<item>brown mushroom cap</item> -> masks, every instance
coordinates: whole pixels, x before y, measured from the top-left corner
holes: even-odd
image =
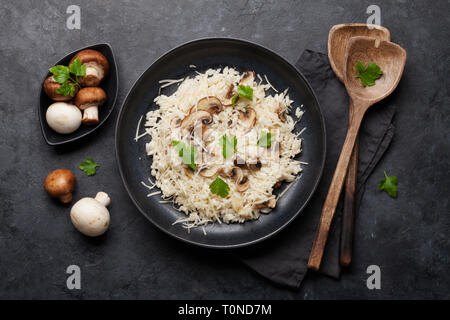
[[[109,72],[109,65],[108,61],[104,55],[98,51],[90,49],[86,49],[77,53],[71,60],[70,63],[72,63],[77,57],[81,62],[83,64],[95,64],[95,66],[102,69],[103,73],[103,77],[99,78],[94,75],[88,75],[84,77],[79,77],[79,83],[83,86],[98,86],[103,79],[108,76]]]
[[[87,88],[82,88],[78,93],[75,98],[75,105],[82,110],[83,110],[93,105],[101,105],[106,101],[107,97],[105,92],[102,88],[98,87],[85,87]]]
[[[253,109],[249,107],[244,110],[246,111],[239,111],[239,117],[238,115],[239,120],[241,120],[244,126],[245,126],[248,128],[252,128],[254,125],[256,121],[256,111]]]
[[[242,192],[246,191],[249,187],[250,179],[249,181],[248,177],[243,177],[241,180],[236,183],[236,189],[238,192]]]
[[[285,108],[284,111],[280,102],[278,109],[277,108],[277,113],[279,118],[283,123],[286,122],[287,118],[286,117],[286,112]]]
[[[217,165],[211,165],[213,166],[202,168],[203,169],[199,170],[199,174],[204,177],[211,177],[215,175],[218,172],[219,168]]]
[[[221,102],[217,97],[213,96],[209,96],[201,99],[197,102],[197,106],[193,106],[190,110],[190,113],[201,110],[207,111],[207,112],[211,113],[211,115],[219,113],[223,110],[223,106]]]
[[[276,206],[276,202],[277,202],[275,198],[271,198],[273,199],[270,199],[265,202],[260,204],[256,204],[255,207],[257,209],[262,209],[267,208],[274,209]]]
[[[226,94],[225,95],[223,103],[224,106],[231,106],[232,104],[232,99],[235,94],[235,88],[234,84],[231,84],[228,89]]]
[[[204,124],[210,124],[212,121],[212,115],[208,111],[202,110],[200,110],[195,112],[191,113],[182,120],[181,125],[182,130],[186,132],[184,133],[192,134],[195,126],[199,124],[203,125]]]
[[[236,189],[238,192],[242,192],[246,191],[249,187],[249,185],[250,181],[249,181],[248,177],[244,176],[244,174],[241,168],[236,166],[233,166],[229,175],[228,175],[230,179],[232,179],[236,184]]]
[[[50,76],[45,79],[43,87],[45,92],[49,98],[55,101],[68,101],[72,99],[77,94],[78,90],[79,90],[77,86],[75,86],[74,96],[69,95],[65,96],[66,95],[59,94],[55,91],[62,86],[59,83],[55,81],[54,76]],[[73,84],[73,83],[69,81],[69,83]]]
[[[255,72],[253,71],[245,71],[244,74],[239,83],[241,85],[251,85],[253,82],[255,78]]]
[[[44,188],[48,194],[52,197],[59,198],[60,201],[64,203],[70,203],[72,200],[72,193],[75,187],[76,180],[75,176],[71,171],[64,169],[57,169],[50,173],[46,178],[44,182]]]

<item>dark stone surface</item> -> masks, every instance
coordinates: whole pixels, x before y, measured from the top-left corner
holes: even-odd
[[[396,131],[393,143],[369,181],[356,224],[356,241],[353,265],[339,281],[316,275],[309,275],[298,292],[274,286],[222,252],[195,248],[176,241],[155,229],[133,206],[121,184],[114,153],[114,127],[118,109],[133,82],[157,57],[178,44],[200,37],[227,36],[243,38],[265,45],[294,63],[305,48],[326,52],[327,34],[332,25],[347,22],[366,22],[366,9],[372,2],[358,1],[212,1],[167,1],[78,1],[82,11],[82,30],[67,30],[65,10],[72,1],[3,1],[0,6],[0,57],[2,65],[0,80],[0,209],[0,298],[192,298],[280,298],[284,299],[343,298],[449,298],[449,165],[449,81],[448,73],[449,1],[384,1],[380,3],[383,25],[391,30],[392,40],[403,46],[409,54],[403,78],[391,101],[397,105]],[[40,132],[37,110],[40,82],[47,68],[68,52],[96,42],[108,42],[114,47],[120,74],[120,89],[117,107],[109,120],[97,134],[69,148],[54,148],[46,145]],[[97,239],[87,239],[74,230],[69,217],[69,209],[48,198],[41,187],[47,172],[60,167],[72,170],[79,180],[74,199],[104,190],[111,195],[112,224],[108,234]],[[399,196],[395,201],[376,189],[384,169],[398,177]],[[73,263],[82,268],[82,290],[67,290],[65,269]],[[381,290],[368,290],[366,286],[366,267],[372,264],[381,266]],[[96,176],[87,178],[77,167],[86,157],[92,157],[101,165]]]

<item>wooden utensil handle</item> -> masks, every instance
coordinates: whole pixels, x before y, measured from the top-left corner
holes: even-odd
[[[365,111],[368,106],[358,106],[354,100],[356,110],[351,118],[349,128],[347,134],[336,168],[322,211],[322,213],[308,262],[308,268],[316,271],[319,269],[332,219],[334,215],[339,198],[342,190],[348,167],[357,136]]]
[[[358,139],[357,137],[351,158],[345,182],[345,188],[344,203],[342,219],[342,227],[340,241],[340,264],[342,267],[346,267],[350,265],[352,258],[352,252],[354,228],[356,203],[355,198],[357,177],[358,165]]]

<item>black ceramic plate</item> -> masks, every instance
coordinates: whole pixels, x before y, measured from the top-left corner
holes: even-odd
[[[261,46],[241,40],[212,38],[193,41],[175,48],[161,57],[146,70],[136,82],[128,94],[120,111],[116,127],[116,154],[120,172],[126,189],[135,205],[152,223],[165,232],[181,240],[204,247],[221,248],[235,248],[255,243],[268,238],[282,229],[300,213],[312,195],[321,177],[325,158],[325,132],[324,121],[315,96],[310,86],[298,70],[279,55]],[[195,71],[203,72],[210,68],[221,68],[226,66],[236,67],[239,71],[252,70],[261,75],[266,75],[273,86],[281,90],[289,89],[289,94],[295,106],[304,105],[305,114],[295,130],[307,129],[303,134],[303,150],[297,159],[308,162],[300,179],[295,182],[278,202],[275,210],[266,215],[261,215],[259,219],[241,224],[215,224],[206,226],[206,236],[201,228],[191,229],[189,234],[180,224],[172,225],[174,221],[185,215],[173,209],[171,204],[160,204],[160,196],[147,197],[148,191],[141,183],[151,176],[150,172],[151,158],[146,156],[145,145],[150,139],[147,135],[135,143],[136,127],[141,116],[158,107],[152,102],[158,94],[159,85],[158,81],[162,79],[178,79],[196,75]],[[177,84],[161,90],[168,95],[176,90]],[[143,132],[144,119],[139,132]],[[195,69],[189,65],[196,65]]]
[[[92,49],[101,52],[108,60],[110,68],[109,76],[104,79],[100,85],[105,91],[107,96],[107,100],[103,105],[99,107],[99,123],[94,126],[81,125],[76,131],[70,134],[59,134],[50,128],[46,121],[46,110],[54,101],[47,96],[43,89],[44,80],[51,75],[50,71],[46,74],[42,81],[40,96],[40,100],[38,108],[39,117],[42,131],[45,141],[50,145],[59,145],[77,140],[97,130],[108,118],[114,107],[118,91],[118,71],[111,45],[104,43],[106,44],[98,44],[79,49],[69,54],[54,64],[55,65],[68,65],[73,56],[80,51],[87,49]]]

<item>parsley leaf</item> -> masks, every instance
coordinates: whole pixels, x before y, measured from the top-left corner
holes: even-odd
[[[384,171],[385,179],[380,180],[379,183],[378,189],[381,191],[386,191],[392,198],[396,198],[397,196],[397,177],[395,176],[388,176],[386,172],[387,171]]]
[[[221,139],[220,143],[222,146],[222,153],[224,158],[228,158],[231,155],[236,152],[237,141],[237,137],[235,136],[232,137],[231,140],[228,139],[226,135],[227,134],[224,134]]]
[[[82,64],[79,58],[75,58],[73,62],[69,65],[69,69],[70,73],[71,73],[78,77],[79,76],[81,77],[86,75],[86,66]]]
[[[56,93],[61,94],[67,96],[70,94],[72,97],[74,96],[75,86],[70,83],[67,81],[62,84],[61,85],[60,87],[56,89]]]
[[[247,99],[251,101],[253,100],[253,88],[247,85],[248,86],[239,85],[237,88],[238,93],[237,94],[233,96],[231,101],[233,106],[234,106],[239,98],[243,98]]]
[[[220,178],[219,177],[215,177],[217,178],[211,183],[209,187],[211,192],[214,194],[218,195],[223,198],[225,198],[228,196],[230,188],[229,187],[227,183]]]
[[[61,65],[56,65],[48,70],[52,73],[55,80],[57,82],[61,85],[56,91],[56,93],[61,94],[67,96],[69,95],[74,96],[75,86],[81,87],[80,86],[77,80],[76,81],[77,77],[86,75],[86,66],[82,64],[78,57],[69,65],[69,67]],[[71,73],[75,75],[75,80],[70,75]]]
[[[195,171],[196,169],[195,159],[198,153],[193,146],[188,146],[183,142],[174,140],[173,139],[172,144],[185,164]]]
[[[252,99],[253,101],[253,91],[252,87],[248,86],[239,85],[237,89],[239,97],[247,99],[251,101]]]
[[[232,104],[232,106],[235,106],[237,99],[238,101],[239,95],[237,94],[233,96],[231,100]]]
[[[70,76],[69,69],[67,66],[59,65],[57,65],[53,67],[48,70],[52,73],[55,80],[57,82],[60,84],[62,84],[68,80]]]
[[[96,163],[94,161],[92,158],[86,158],[86,159],[78,168],[85,172],[87,176],[91,176],[95,174],[96,172],[96,167],[100,166]]]
[[[367,86],[371,86],[375,85],[375,80],[380,78],[383,73],[383,72],[377,64],[373,62],[368,63],[367,68],[364,65],[360,60],[356,64],[356,68],[359,74],[354,78],[360,78],[361,80],[361,84],[365,87]]]
[[[270,147],[274,137],[272,135],[270,132],[262,131],[259,139],[257,143],[258,146],[265,147]]]

